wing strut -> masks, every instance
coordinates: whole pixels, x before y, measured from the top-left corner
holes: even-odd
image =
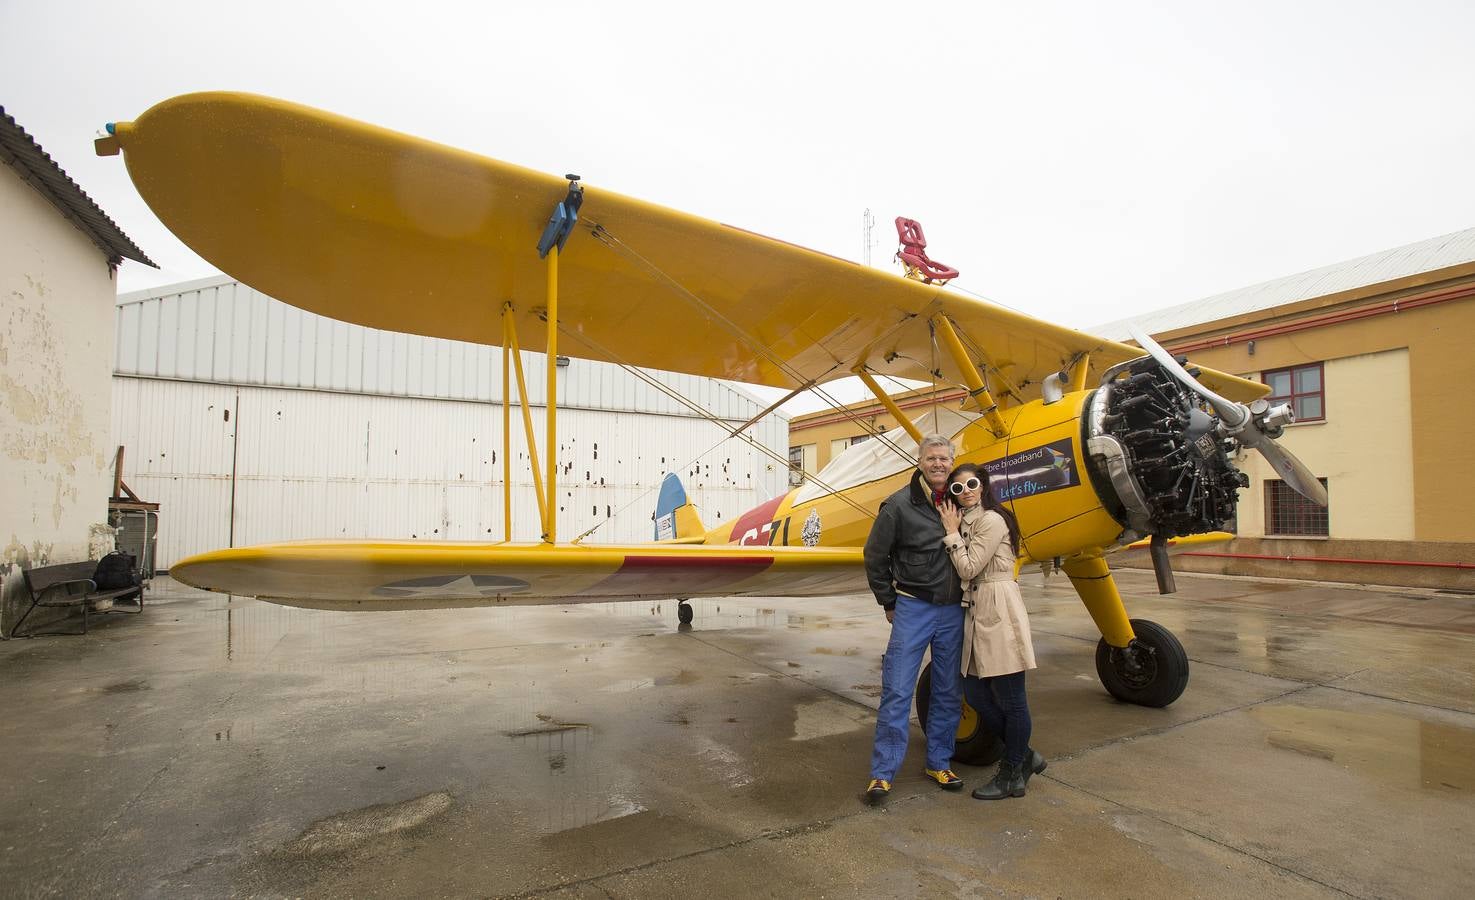
[[[924,437],[918,428],[895,403],[889,395],[884,392],[862,364],[853,369],[854,374],[860,378],[905,431],[920,445]]]
[[[945,347],[961,371],[969,390],[969,403],[981,412],[990,431],[997,437],[1004,437],[1009,431],[998,411],[997,403],[984,382],[976,366],[968,355],[948,318],[940,313],[932,319]]]
[[[546,346],[547,379],[546,394],[546,431],[547,497],[542,512],[543,542],[556,544],[557,509],[557,472],[558,468],[556,430],[557,414],[558,263],[561,252],[577,221],[583,198],[583,189],[579,184],[580,176],[568,173],[569,188],[566,197],[555,205],[537,245],[539,256],[547,260],[547,289],[545,319],[547,327]],[[537,465],[534,459],[533,465],[535,474]]]
[[[541,522],[546,523],[548,516],[549,496],[545,494],[537,456],[536,442],[527,395],[526,384],[517,334],[516,324],[511,315],[512,305],[509,301],[504,308],[504,346],[510,345],[519,396],[519,404],[522,414],[529,454],[529,460]],[[507,502],[510,520],[510,493]],[[510,491],[510,474],[506,490]]]
[[[502,428],[503,434],[504,514],[504,541],[510,544],[513,536],[512,513],[511,445],[511,417],[509,363],[510,355],[508,333],[512,305],[509,301],[503,304],[502,317],[503,338],[502,343],[502,388],[501,395],[503,418]]]
[[[547,254],[547,299],[546,312],[547,332],[546,357],[547,371],[546,394],[546,426],[547,502],[544,511],[542,540],[550,544],[556,544],[556,526],[557,496],[556,487],[558,466],[556,449],[557,397],[557,339],[558,261],[562,250],[555,248]]]

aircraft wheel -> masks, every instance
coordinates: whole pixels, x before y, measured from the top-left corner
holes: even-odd
[[[1002,756],[1004,748],[1002,740],[984,727],[976,711],[964,701],[962,715],[958,728],[953,760],[960,763],[978,766],[985,766],[995,763]],[[931,695],[931,662],[922,669],[917,683],[915,699],[919,721],[925,733]]]
[[[1127,649],[1111,647],[1103,638],[1099,641],[1096,652],[1096,668],[1102,684],[1112,696],[1122,701],[1149,707],[1164,707],[1174,702],[1185,690],[1189,677],[1189,662],[1181,642],[1167,629],[1150,620],[1131,619],[1131,624],[1137,637]]]
[[[677,614],[679,623],[689,625],[693,621],[694,615],[694,611],[691,605],[684,599],[678,601],[678,605]]]

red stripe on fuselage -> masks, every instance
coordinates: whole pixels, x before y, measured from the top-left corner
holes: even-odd
[[[766,545],[771,542],[767,528],[772,525],[774,513],[788,494],[783,494],[743,514],[734,524],[728,542],[746,546],[755,545]]]
[[[709,557],[632,555],[625,558],[619,570],[598,583],[578,593],[593,596],[619,595],[623,596],[664,595],[698,596],[707,593],[716,592],[766,570],[773,564],[773,556],[745,558],[719,559]]]

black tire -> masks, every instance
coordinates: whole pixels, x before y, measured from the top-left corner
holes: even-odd
[[[1104,638],[1099,641],[1096,652],[1096,668],[1102,684],[1113,697],[1124,702],[1155,708],[1166,707],[1179,698],[1186,688],[1189,678],[1189,660],[1183,647],[1171,631],[1149,620],[1131,619],[1131,624],[1136,635],[1136,641],[1144,651],[1139,654],[1141,669],[1137,672],[1128,671],[1120,650],[1109,645]]]
[[[692,606],[684,600],[678,602],[678,607],[677,614],[679,623],[688,625],[692,623],[694,616],[694,611]]]
[[[1003,741],[985,728],[972,708],[964,700],[964,713],[959,725],[953,758],[955,762],[977,766],[991,765],[1001,759],[1004,749]],[[917,682],[915,698],[918,718],[922,728],[925,733],[931,693],[931,662],[923,667]]]

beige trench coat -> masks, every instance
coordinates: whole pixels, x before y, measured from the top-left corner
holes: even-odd
[[[1009,541],[1008,527],[1002,516],[979,506],[964,511],[958,534],[947,534],[944,543],[963,583],[966,614],[962,658],[962,674],[990,677],[1036,668],[1028,616],[1015,575],[1015,557]]]

